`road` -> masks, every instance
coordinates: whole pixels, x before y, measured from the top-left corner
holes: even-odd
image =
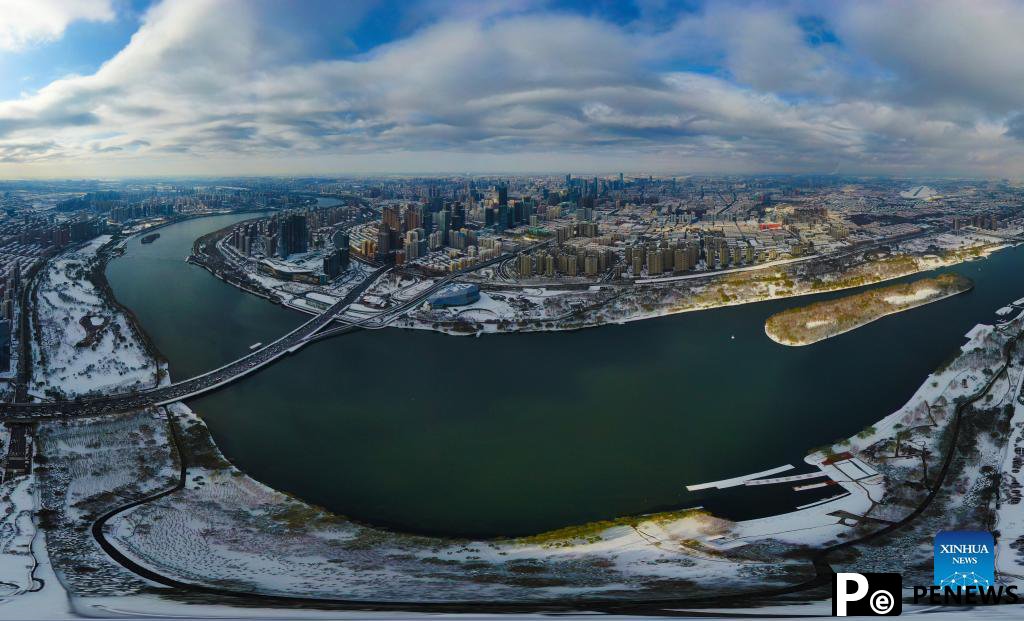
[[[41,403],[20,402],[0,404],[0,418],[24,419],[50,417],[103,415],[157,405],[165,405],[197,396],[220,388],[252,373],[284,356],[295,352],[307,344],[323,338],[362,327],[373,328],[384,327],[395,318],[420,304],[431,295],[451,283],[464,274],[509,259],[508,253],[449,274],[407,301],[374,315],[354,321],[342,319],[338,316],[354,302],[391,267],[380,267],[329,308],[273,342],[217,369],[170,385],[143,390],[100,397]],[[530,247],[514,252],[513,256],[535,248]],[[340,326],[324,330],[336,321]]]
[[[307,343],[309,339],[333,321],[336,315],[353,302],[383,273],[391,268],[379,268],[344,297],[326,310],[275,341],[233,362],[203,374],[177,383],[136,392],[118,394],[89,399],[80,399],[47,403],[26,403],[0,404],[0,416],[11,418],[23,418],[78,415],[97,415],[131,410],[153,405],[164,405],[199,395],[225,385],[245,376],[285,355],[296,351]]]
[[[325,338],[346,331],[354,327],[373,329],[383,328],[396,318],[419,305],[431,295],[457,280],[462,275],[506,261],[528,251],[532,251],[544,246],[551,242],[542,243],[527,247],[508,254],[503,254],[488,260],[474,264],[463,269],[451,273],[437,281],[427,289],[405,302],[374,315],[359,320],[350,320],[340,316],[334,320],[342,326],[329,330],[325,330],[315,338]]]
[[[7,481],[19,476],[27,474],[31,471],[32,455],[32,445],[29,439],[30,424],[15,423],[17,424],[9,424],[10,436],[8,449],[2,473],[2,481]]]

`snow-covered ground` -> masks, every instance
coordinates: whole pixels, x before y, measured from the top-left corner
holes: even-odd
[[[171,487],[177,478],[165,416],[157,409],[95,419],[55,420],[40,424],[37,433],[37,452],[44,457],[45,468],[37,468],[40,485],[40,501],[48,516],[47,545],[61,581],[75,595],[93,595],[135,593],[143,589],[145,584],[108,557],[93,540],[88,528],[103,513],[128,502]]]
[[[624,594],[665,596],[690,584],[698,576],[715,580],[722,590],[744,587],[752,577],[762,584],[784,583],[807,575],[808,568],[801,562],[767,562],[756,555],[723,552],[693,543],[729,532],[730,523],[701,513],[668,514],[508,541],[462,541],[409,536],[357,525],[288,497],[246,477],[224,461],[210,441],[203,424],[182,405],[171,406],[192,449],[202,455],[202,465],[189,468],[186,490],[126,511],[110,523],[110,537],[122,551],[150,569],[186,582],[213,584],[240,591],[331,598],[391,600],[534,600],[571,595],[620,597]]]
[[[891,295],[884,298],[885,302],[894,305],[902,305],[927,299],[938,294],[938,289],[932,288],[922,288],[909,295]]]
[[[983,257],[1007,246],[1000,240],[983,242],[975,240],[950,248],[941,255],[923,253],[937,237],[930,236],[919,242],[918,254],[884,256],[875,261],[859,262],[825,276],[808,277],[802,273],[803,265],[795,263],[772,267],[758,266],[711,278],[706,274],[691,274],[663,285],[636,287],[609,284],[595,285],[585,289],[546,289],[541,286],[482,291],[479,302],[463,306],[436,309],[421,307],[412,310],[390,324],[397,327],[433,330],[462,335],[495,332],[567,330],[648,319],[673,314],[848,289],[890,280]]]
[[[1006,397],[1004,402],[1014,408],[1009,427],[1009,437],[1003,448],[998,470],[1000,475],[1000,494],[993,528],[999,531],[996,554],[997,570],[1000,574],[1016,580],[1024,579],[1024,507],[1022,495],[1024,488],[1024,476],[1020,473],[1024,465],[1024,389],[1024,372],[1014,381],[1010,378]],[[1024,365],[1024,358],[1018,364]]]
[[[797,552],[862,534],[908,514],[924,491],[904,489],[906,482],[921,478],[920,465],[941,455],[941,429],[949,422],[957,399],[979,392],[999,363],[1008,332],[981,325],[970,332],[959,358],[929,377],[904,407],[855,436],[806,458],[837,484],[837,499],[779,516],[734,523],[699,512],[671,513],[570,528],[533,537],[498,541],[460,541],[404,535],[355,524],[263,486],[230,466],[213,445],[204,426],[184,405],[171,406],[191,462],[184,490],[128,510],[109,522],[109,537],[122,552],[155,571],[178,580],[246,592],[331,598],[390,600],[541,600],[560,596],[655,597],[685,589],[697,581],[713,580],[719,593],[805,580],[812,570]],[[84,481],[68,480],[67,489],[98,498],[103,485],[88,469],[77,468]],[[61,440],[64,430],[54,429],[47,445],[63,455],[75,454],[89,440]],[[955,489],[973,489],[980,465],[954,472]],[[1020,382],[1020,365],[1009,369],[1007,378],[995,380],[989,392],[1010,394],[1010,384]],[[169,461],[158,467],[163,478],[173,471]],[[932,532],[912,535],[913,541],[926,541]],[[105,473],[115,487],[124,479]],[[867,474],[851,478],[849,474],[858,467]],[[932,457],[920,457],[927,447]]]
[[[32,518],[35,510],[33,495],[33,477],[25,476],[4,482],[0,487],[0,593],[0,597],[22,594],[38,586],[32,576],[35,560],[31,552],[31,543],[37,533]]]
[[[927,200],[938,196],[938,192],[929,186],[916,186],[899,193],[900,197],[910,199]]]
[[[58,579],[76,599],[71,604],[92,613],[115,610],[119,596],[144,609],[175,615],[190,613],[170,603],[153,601],[144,582],[113,562],[93,541],[89,526],[101,514],[170,487],[178,480],[177,452],[172,449],[167,414],[175,419],[188,470],[184,489],[121,512],[108,523],[107,537],[125,554],[158,573],[182,581],[235,591],[312,597],[406,601],[499,600],[533,601],[561,597],[663,597],[691,592],[698,584],[714,584],[716,594],[800,582],[814,574],[805,550],[861,535],[907,515],[920,501],[944,451],[942,443],[958,401],[986,390],[976,407],[962,418],[959,450],[942,498],[897,540],[903,555],[867,545],[856,559],[838,559],[836,567],[915,569],[930,550],[930,535],[946,527],[976,526],[991,501],[984,485],[998,464],[1019,468],[1001,440],[1002,413],[1013,413],[1014,438],[1024,442],[1024,421],[1018,399],[1024,368],[1019,357],[1003,371],[1002,348],[1023,326],[1022,316],[999,328],[980,325],[971,330],[959,356],[930,376],[903,407],[855,436],[809,454],[806,460],[837,486],[835,499],[780,516],[734,523],[698,511],[657,514],[573,527],[516,540],[475,541],[418,537],[359,525],[266,487],[232,467],[218,451],[203,423],[183,404],[103,418],[45,422],[38,429],[37,501],[27,494],[34,478],[14,483],[7,499],[0,496],[0,544],[0,568],[14,593],[26,586],[26,538],[35,533],[24,507],[30,507],[48,521],[46,544]],[[83,325],[109,327],[118,319],[84,278],[75,278],[77,260],[64,255],[50,266],[40,295],[51,307],[44,316],[50,321]],[[997,517],[1008,547],[1001,547],[1000,567],[1009,575],[1018,570],[1017,548],[1024,539],[1024,519],[1005,501]],[[451,311],[501,314],[527,308],[520,298],[488,291],[475,306]],[[378,297],[402,301],[419,282],[382,283]],[[89,380],[114,383],[121,379],[116,366],[95,367]],[[127,328],[119,347],[138,350],[143,365],[155,367]],[[528,293],[530,304],[544,305],[563,294],[535,288]],[[43,378],[52,377],[63,357],[43,355]],[[64,591],[52,589],[49,615],[58,616]],[[22,593],[0,603],[20,606],[36,593]],[[1003,476],[1008,499],[1020,487]],[[52,353],[68,355],[73,369],[78,359],[56,345]],[[563,295],[580,296],[597,292],[577,291]]]
[[[40,507],[38,478],[33,474],[9,480],[0,485],[0,619],[54,619],[71,617],[67,593],[56,576],[50,563],[45,533],[37,524]]]
[[[157,367],[146,353],[124,314],[105,300],[86,275],[101,246],[111,241],[109,236],[101,236],[82,247],[64,253],[51,261],[40,274],[35,296],[36,313],[33,318],[34,348],[32,393],[38,396],[61,394],[69,397],[94,392],[119,392],[134,388],[151,387],[157,382]]]

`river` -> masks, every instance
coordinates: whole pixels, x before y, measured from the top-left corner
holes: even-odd
[[[1024,296],[1024,245],[952,269],[975,280],[973,291],[871,323],[861,329],[806,347],[785,347],[772,342],[762,330],[766,317],[787,307],[809,303],[810,297],[766,302],[571,332],[454,337],[425,331],[397,330],[364,331],[319,342],[226,389],[188,402],[207,423],[222,450],[238,467],[269,485],[363,522],[419,533],[478,536],[516,535],[617,516],[702,505],[728,517],[741,518],[781,511],[824,497],[822,492],[779,493],[777,485],[729,492],[687,493],[685,485],[742,475],[789,463],[800,466],[807,449],[853,434],[901,406],[934,368],[956,352],[974,323],[993,321],[995,309]],[[308,318],[233,288],[185,261],[195,237],[254,215],[240,214],[191,220],[165,227],[154,244],[130,240],[125,255],[110,262],[106,273],[117,298],[136,313],[144,329],[170,361],[172,377],[180,380],[241,356],[256,342],[269,342]]]

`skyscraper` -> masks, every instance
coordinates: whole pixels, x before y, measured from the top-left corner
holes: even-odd
[[[435,227],[441,234],[441,240],[442,244],[447,245],[449,240],[449,232],[451,225],[450,212],[445,209],[434,214],[434,221]]]
[[[4,319],[0,321],[0,371],[6,371],[10,370],[11,340],[11,320]]]
[[[287,259],[291,254],[304,253],[308,251],[308,235],[306,215],[298,213],[293,213],[285,216],[281,222],[279,238],[278,250],[281,257]]]

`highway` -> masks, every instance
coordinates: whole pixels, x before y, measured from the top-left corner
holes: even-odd
[[[145,390],[93,398],[41,403],[16,403],[0,404],[0,416],[7,418],[23,418],[65,416],[84,416],[106,414],[140,408],[153,405],[164,405],[199,395],[218,388],[247,375],[287,354],[295,352],[309,342],[311,338],[334,320],[336,315],[353,302],[382,274],[390,269],[382,266],[340,300],[323,312],[271,343],[219,368],[177,383]]]
[[[340,314],[354,302],[391,267],[380,267],[332,306],[278,339],[226,365],[180,382],[144,390],[99,397],[40,403],[22,402],[0,404],[0,419],[17,419],[103,415],[157,405],[166,405],[213,391],[246,376],[288,354],[294,353],[310,342],[359,328],[382,328],[399,316],[422,303],[430,296],[466,273],[507,260],[510,254],[503,254],[451,273],[408,300],[374,315],[354,321],[341,318]],[[510,253],[514,256],[538,246],[532,246]],[[324,330],[336,321],[342,325]]]
[[[355,327],[370,329],[377,329],[385,327],[392,321],[406,312],[422,304],[429,296],[455,281],[462,275],[506,261],[525,252],[535,250],[546,245],[551,242],[544,242],[510,253],[502,254],[498,256],[451,273],[437,281],[430,287],[409,300],[391,308],[386,309],[380,313],[357,320],[352,320],[339,316],[334,319],[341,326],[319,333],[310,339],[315,340],[325,338],[347,331]]]

